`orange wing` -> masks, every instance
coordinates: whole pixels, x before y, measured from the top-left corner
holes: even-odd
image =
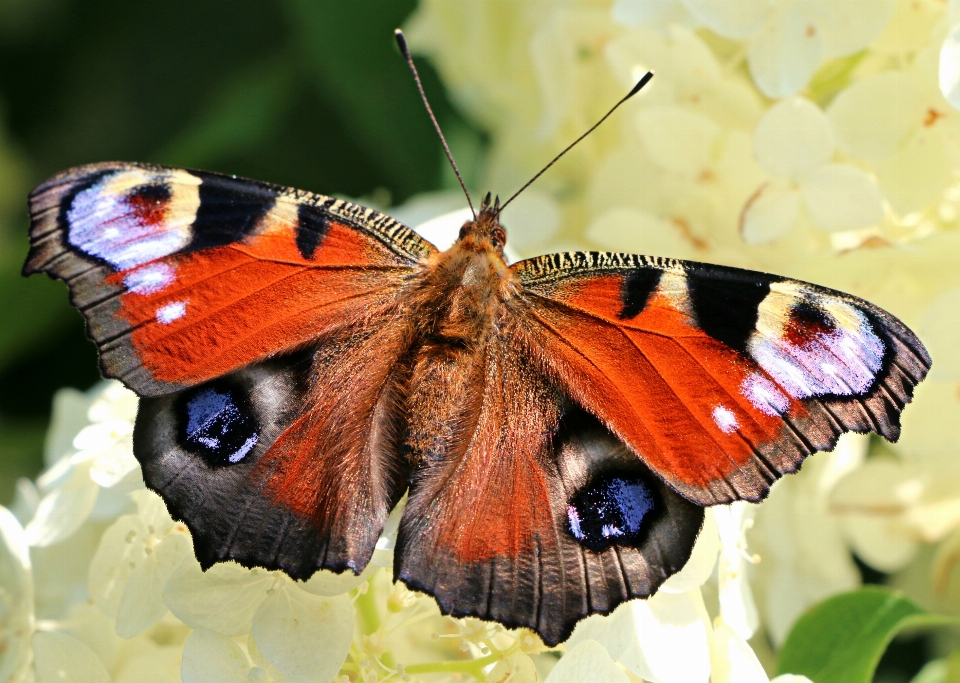
[[[275,354],[291,350],[365,320],[372,320],[395,303],[399,291],[435,248],[389,217],[341,200],[217,174],[139,164],[109,163],[76,168],[52,178],[31,193],[31,250],[23,274],[42,271],[68,282],[73,303],[85,314],[89,335],[99,346],[103,375],[118,378],[142,396],[153,396],[195,385]]]
[[[807,454],[832,448],[842,431],[875,432],[892,441],[899,437],[899,414],[930,367],[929,355],[914,334],[896,318],[863,300],[814,285],[755,272],[689,262],[621,254],[575,253],[544,256],[515,264],[513,270],[524,287],[510,307],[521,322],[522,342],[573,399],[595,415],[669,485],[693,502],[706,505],[764,498],[773,480],[798,468]]]

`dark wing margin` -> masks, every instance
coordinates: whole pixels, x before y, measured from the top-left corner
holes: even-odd
[[[916,335],[891,314],[857,297],[807,283],[741,269],[630,254],[574,253],[542,256],[512,266],[523,290],[512,305],[532,348],[542,355],[548,372],[576,402],[586,407],[671,487],[691,501],[704,505],[764,499],[773,481],[797,469],[808,454],[833,448],[843,432],[877,433],[892,441],[900,436],[900,414],[931,366],[931,358]]]
[[[30,194],[31,248],[22,273],[44,272],[68,283],[71,301],[86,318],[88,336],[98,345],[103,376],[118,378],[142,396],[157,396],[202,382],[274,354],[295,349],[345,320],[343,303],[353,299],[352,310],[362,310],[366,293],[382,304],[435,248],[406,227],[383,214],[342,200],[220,174],[117,161],[80,167],[56,175]]]

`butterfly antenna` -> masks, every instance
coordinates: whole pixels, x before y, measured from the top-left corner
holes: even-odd
[[[400,50],[413,74],[420,96],[443,146],[444,151],[464,193],[474,217],[476,220],[476,213],[470,196],[451,152],[427,98],[420,78],[409,50],[404,35],[400,29],[395,29],[395,37]]]
[[[528,187],[569,151],[597,128],[624,103],[638,93],[654,76],[654,72],[648,71],[637,83],[626,96],[619,101],[598,121],[580,136],[558,154],[526,183],[500,206],[498,214],[510,203]]]

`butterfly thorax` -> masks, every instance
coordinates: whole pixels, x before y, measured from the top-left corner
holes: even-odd
[[[421,314],[421,334],[431,341],[456,347],[474,346],[482,343],[493,329],[496,312],[504,299],[509,297],[515,286],[514,277],[505,261],[503,249],[507,234],[493,212],[485,206],[476,219],[465,223],[456,242],[429,262],[415,294]]]

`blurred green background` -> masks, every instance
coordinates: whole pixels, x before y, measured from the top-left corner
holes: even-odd
[[[0,504],[10,501],[16,477],[37,475],[52,394],[63,385],[85,389],[98,380],[95,348],[84,336],[82,317],[68,305],[66,286],[42,277],[22,278],[19,273],[27,250],[26,194],[47,176],[74,165],[107,160],[137,160],[233,173],[319,192],[359,198],[382,208],[454,182],[406,67],[393,41],[393,32],[415,8],[416,0],[141,0],[0,0],[0,431]],[[484,138],[451,108],[434,70],[418,59],[423,80],[437,114],[468,175]]]

